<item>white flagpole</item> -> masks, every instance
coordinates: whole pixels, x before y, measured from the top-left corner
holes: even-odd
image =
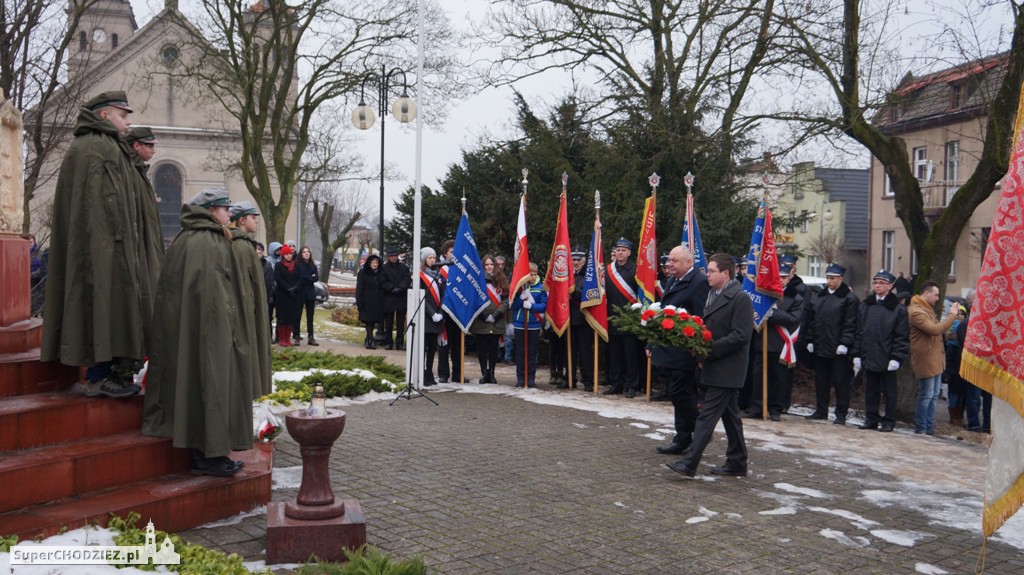
[[[423,48],[424,11],[423,0],[418,0],[418,11],[417,60],[416,89],[422,110],[416,116],[415,176],[413,242],[413,249],[410,263],[413,274],[411,297],[407,309],[416,309],[423,294],[419,286],[418,273],[418,260],[421,247],[422,169],[422,125],[423,111],[428,105],[423,82],[424,55]],[[421,305],[416,314],[415,321],[417,327],[415,341],[408,342],[406,364],[411,366],[413,373],[407,374],[409,383],[416,383],[415,387],[422,388],[425,334],[424,329],[424,310]]]

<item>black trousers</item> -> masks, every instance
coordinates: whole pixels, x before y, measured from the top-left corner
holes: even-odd
[[[481,375],[485,378],[493,374],[499,357],[499,342],[501,335],[495,334],[477,334],[476,339],[477,353],[481,371]]]
[[[397,310],[385,310],[384,315],[384,329],[386,337],[383,343],[386,345],[394,344],[403,347],[405,338],[406,309],[401,308]],[[394,338],[391,336],[394,332]]]
[[[297,336],[300,334],[301,328],[302,313],[305,309],[307,330],[307,334],[311,339],[314,335],[313,324],[315,305],[315,300],[306,301],[300,302],[299,313],[293,328],[293,336]]]
[[[424,336],[424,384],[432,384],[436,381],[433,374],[433,366],[435,357],[438,347],[437,340],[438,334],[432,333],[426,333]]]
[[[676,434],[672,442],[688,446],[692,441],[697,419],[700,412],[698,408],[698,391],[695,371],[662,367],[657,367],[657,374],[674,408],[674,425]]]
[[[577,384],[584,386],[588,389],[592,389],[594,382],[594,330],[585,322],[578,325],[571,325],[572,355],[573,373],[575,378],[578,369],[580,375]]]
[[[525,330],[526,339],[524,342],[524,330],[519,328],[514,328],[515,348],[516,378],[516,387],[522,387],[525,383],[526,387],[536,387],[535,378],[537,363],[537,352],[540,329],[533,329]]]
[[[840,356],[833,358],[815,357],[815,368],[816,414],[827,414],[831,392],[834,386],[836,399],[835,415],[837,419],[844,420],[848,412],[850,395],[852,384],[852,372],[851,359],[846,356]]]
[[[684,454],[681,463],[690,469],[696,470],[702,458],[703,453],[713,436],[714,430],[719,420],[723,422],[727,437],[726,465],[735,469],[746,469],[748,457],[738,403],[738,390],[731,388],[708,387],[700,414],[697,420],[692,442]]]
[[[553,330],[548,332],[549,350],[549,368],[552,375],[559,375],[566,374],[567,370],[567,345],[568,339],[565,335],[559,336]]]
[[[617,333],[619,334],[609,334],[607,368],[609,385],[614,389],[637,389],[639,384],[639,343],[637,337],[631,334]]]
[[[445,322],[448,344],[439,348],[439,355],[438,376],[443,379],[448,379],[452,382],[457,382],[462,381],[463,375],[462,350],[462,345],[461,330],[455,322],[445,315]]]
[[[780,352],[774,352],[769,350],[768,355],[767,373],[768,409],[769,413],[781,413],[789,407],[788,401],[791,396],[792,378],[792,370],[779,361]],[[758,414],[762,413],[763,381],[763,375],[762,354],[760,350],[755,355],[753,363],[753,383],[749,411]]]
[[[897,409],[897,372],[893,371],[880,372],[865,370],[865,424],[872,424],[880,422],[890,424],[895,424],[894,416]],[[881,417],[879,411],[880,399],[884,399],[885,415]]]

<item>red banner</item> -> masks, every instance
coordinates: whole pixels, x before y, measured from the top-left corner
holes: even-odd
[[[574,275],[570,260],[570,243],[568,229],[566,205],[566,196],[564,192],[560,196],[560,204],[554,242],[544,283],[548,293],[546,312],[547,319],[556,334],[562,335],[570,324],[569,296],[574,286]]]
[[[510,282],[510,298],[514,296],[522,286],[528,282],[528,277],[530,273],[526,223],[526,193],[521,196],[521,201],[518,218],[516,242],[514,248],[514,265]]]
[[[646,200],[637,255],[637,262],[636,279],[638,287],[637,295],[640,302],[646,305],[657,301],[655,293],[657,281],[658,258],[655,225],[656,203],[655,194],[653,194]]]
[[[772,215],[770,210],[766,207],[764,230],[762,238],[762,246],[760,252],[760,257],[757,263],[757,272],[755,284],[757,292],[778,299],[782,298],[784,287],[779,273],[779,269],[772,225]]]

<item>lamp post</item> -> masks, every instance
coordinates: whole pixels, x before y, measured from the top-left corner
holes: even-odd
[[[813,206],[813,210],[812,215],[818,218],[819,222],[819,230],[817,252],[817,256],[819,260],[819,268],[823,268],[826,264],[825,260],[825,251],[823,227],[825,221],[831,221],[833,217],[828,199],[824,198]],[[824,212],[819,216],[818,211],[819,209]]]
[[[392,86],[392,79],[397,76],[401,76],[401,95],[394,103],[391,109],[396,120],[401,123],[408,123],[415,119],[417,111],[416,102],[407,93],[406,71],[396,67],[387,72],[386,66],[382,65],[379,73],[375,71],[366,72],[361,82],[359,104],[352,113],[352,122],[359,130],[367,130],[374,125],[376,118],[373,108],[365,103],[364,95],[367,82],[375,82],[378,90],[377,113],[380,117],[381,128],[380,153],[379,226],[379,253],[383,254],[385,249],[384,238],[384,166],[386,102]]]

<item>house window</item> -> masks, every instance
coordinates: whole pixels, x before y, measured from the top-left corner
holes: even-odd
[[[948,205],[954,195],[959,187],[959,164],[960,154],[959,141],[950,141],[945,144],[945,173],[946,197],[945,205]]]
[[[111,38],[111,42],[112,48],[117,48],[119,43],[119,38],[117,34],[112,34]]]
[[[158,210],[165,242],[169,242],[180,230],[180,213],[182,204],[183,176],[179,168],[172,164],[165,163],[156,167],[153,181],[158,203]]]
[[[79,40],[80,50],[83,51],[87,49],[88,44],[88,40],[87,35],[85,31],[79,31]]]
[[[883,269],[892,271],[895,261],[894,253],[895,235],[895,231],[882,231],[883,258],[882,265]]]
[[[928,168],[927,147],[919,147],[913,149],[913,163],[915,177],[920,181],[924,182],[928,180]]]
[[[808,233],[808,210],[801,210],[801,233]]]
[[[892,184],[891,180],[889,176],[883,172],[883,176],[884,186],[883,195],[886,197],[894,197],[894,192],[892,188]]]
[[[813,277],[822,277],[822,265],[821,258],[817,256],[808,256],[808,265],[809,275]]]
[[[919,263],[916,251],[912,250],[911,253],[911,274],[915,275],[919,273]],[[955,259],[951,262],[950,267],[949,276],[955,276],[955,267],[956,269]]]
[[[963,103],[963,86],[958,84],[951,85],[950,93],[951,97],[950,106],[952,110],[956,110],[962,107]]]

